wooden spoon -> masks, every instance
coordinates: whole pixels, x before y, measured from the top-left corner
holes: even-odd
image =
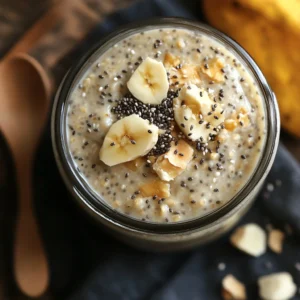
[[[0,66],[0,126],[10,145],[14,158],[16,168],[17,180],[19,191],[19,209],[17,215],[17,221],[15,241],[14,264],[16,280],[23,292],[32,297],[40,296],[46,289],[48,285],[49,277],[48,265],[46,257],[37,227],[36,220],[34,216],[32,198],[32,171],[34,156],[39,140],[46,122],[50,103],[49,98],[51,85],[48,77],[41,65],[33,58],[26,54],[18,54],[3,61]]]

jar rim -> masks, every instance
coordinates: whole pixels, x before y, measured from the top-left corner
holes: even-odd
[[[229,213],[241,203],[250,194],[252,190],[264,180],[269,171],[274,160],[279,140],[280,124],[279,111],[275,95],[268,84],[266,79],[250,55],[236,42],[223,33],[210,26],[203,23],[182,18],[166,17],[168,18],[154,18],[143,21],[135,22],[120,27],[98,42],[86,53],[79,60],[67,73],[58,90],[55,99],[53,107],[51,125],[52,143],[55,156],[60,172],[64,180],[71,192],[83,207],[87,209],[94,217],[103,219],[117,226],[131,230],[158,234],[170,234],[179,233],[196,229],[198,230],[217,221]],[[247,66],[252,75],[259,84],[262,97],[265,102],[265,113],[268,128],[263,151],[260,157],[256,167],[246,183],[230,200],[219,208],[203,216],[197,218],[176,223],[152,223],[132,218],[116,211],[103,201],[99,201],[99,196],[94,195],[88,185],[81,180],[79,174],[71,164],[68,158],[69,154],[66,144],[67,144],[64,124],[67,108],[66,102],[72,86],[82,69],[95,62],[92,58],[97,55],[109,43],[116,42],[122,40],[125,34],[129,35],[140,32],[148,28],[157,29],[167,26],[172,27],[176,26],[184,29],[195,30],[213,37],[234,51]]]

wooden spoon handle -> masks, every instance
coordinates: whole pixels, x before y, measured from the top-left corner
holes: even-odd
[[[47,288],[49,280],[49,276],[47,260],[39,234],[35,218],[33,214],[32,187],[30,166],[28,163],[21,166],[17,166],[17,178],[19,189],[19,210],[17,216],[15,243],[15,250],[14,254],[15,262],[14,269],[17,283],[23,292],[32,297],[37,297],[44,293]]]
[[[74,61],[65,60],[61,65],[61,59],[66,57],[74,48],[89,32],[98,23],[108,14],[117,9],[120,9],[134,2],[136,0],[111,0],[107,1],[91,0],[65,0],[57,1],[57,4],[52,7],[41,19],[37,21],[31,29],[27,31],[20,41],[12,48],[7,57],[20,52],[27,53],[38,61],[42,65],[53,81],[53,76],[57,81],[61,78]]]

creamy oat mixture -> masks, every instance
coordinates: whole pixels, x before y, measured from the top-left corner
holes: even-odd
[[[146,221],[155,222],[177,222],[200,217],[218,208],[231,199],[243,186],[248,180],[257,164],[264,145],[265,127],[263,100],[254,80],[243,64],[223,45],[203,34],[181,29],[152,30],[135,34],[119,42],[102,55],[86,73],[68,100],[68,110],[67,125],[69,150],[82,177],[99,197],[99,201],[104,201],[114,209],[129,216]]]

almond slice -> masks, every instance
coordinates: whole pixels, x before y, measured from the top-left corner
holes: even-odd
[[[170,185],[167,183],[163,181],[159,180],[154,180],[152,181],[147,183],[141,186],[139,190],[140,190],[142,196],[145,197],[151,197],[156,196],[159,198],[166,198],[170,196]]]
[[[225,276],[223,280],[222,281],[222,288],[223,286],[222,295],[223,299],[228,300],[245,300],[247,299],[245,285],[236,279],[233,275],[229,274],[230,275]]]
[[[215,59],[211,59],[208,63],[204,64],[201,68],[202,73],[203,73],[210,79],[216,82],[223,82],[224,80],[224,75],[221,70],[224,66],[224,64],[222,60],[218,58],[213,58]]]
[[[194,151],[192,147],[187,143],[183,140],[179,140],[177,144],[173,143],[169,151],[165,154],[160,156],[157,160],[153,166],[154,171],[156,172],[161,179],[167,181],[171,181],[185,170],[188,164],[191,160],[193,156]]]
[[[282,253],[283,243],[284,237],[285,239],[285,234],[281,231],[280,230],[272,229],[269,234],[268,241],[268,245],[270,249],[274,252],[279,254]]]
[[[289,273],[285,272],[276,273],[269,275],[263,276],[258,279],[259,290],[259,294],[262,299],[269,300],[286,300],[291,298],[295,295],[297,288],[294,282],[292,277]]]
[[[266,252],[266,234],[264,230],[259,226],[255,224],[251,223],[240,227],[236,229],[234,233],[231,235],[230,240],[233,246],[246,253],[253,256],[258,257]]]

